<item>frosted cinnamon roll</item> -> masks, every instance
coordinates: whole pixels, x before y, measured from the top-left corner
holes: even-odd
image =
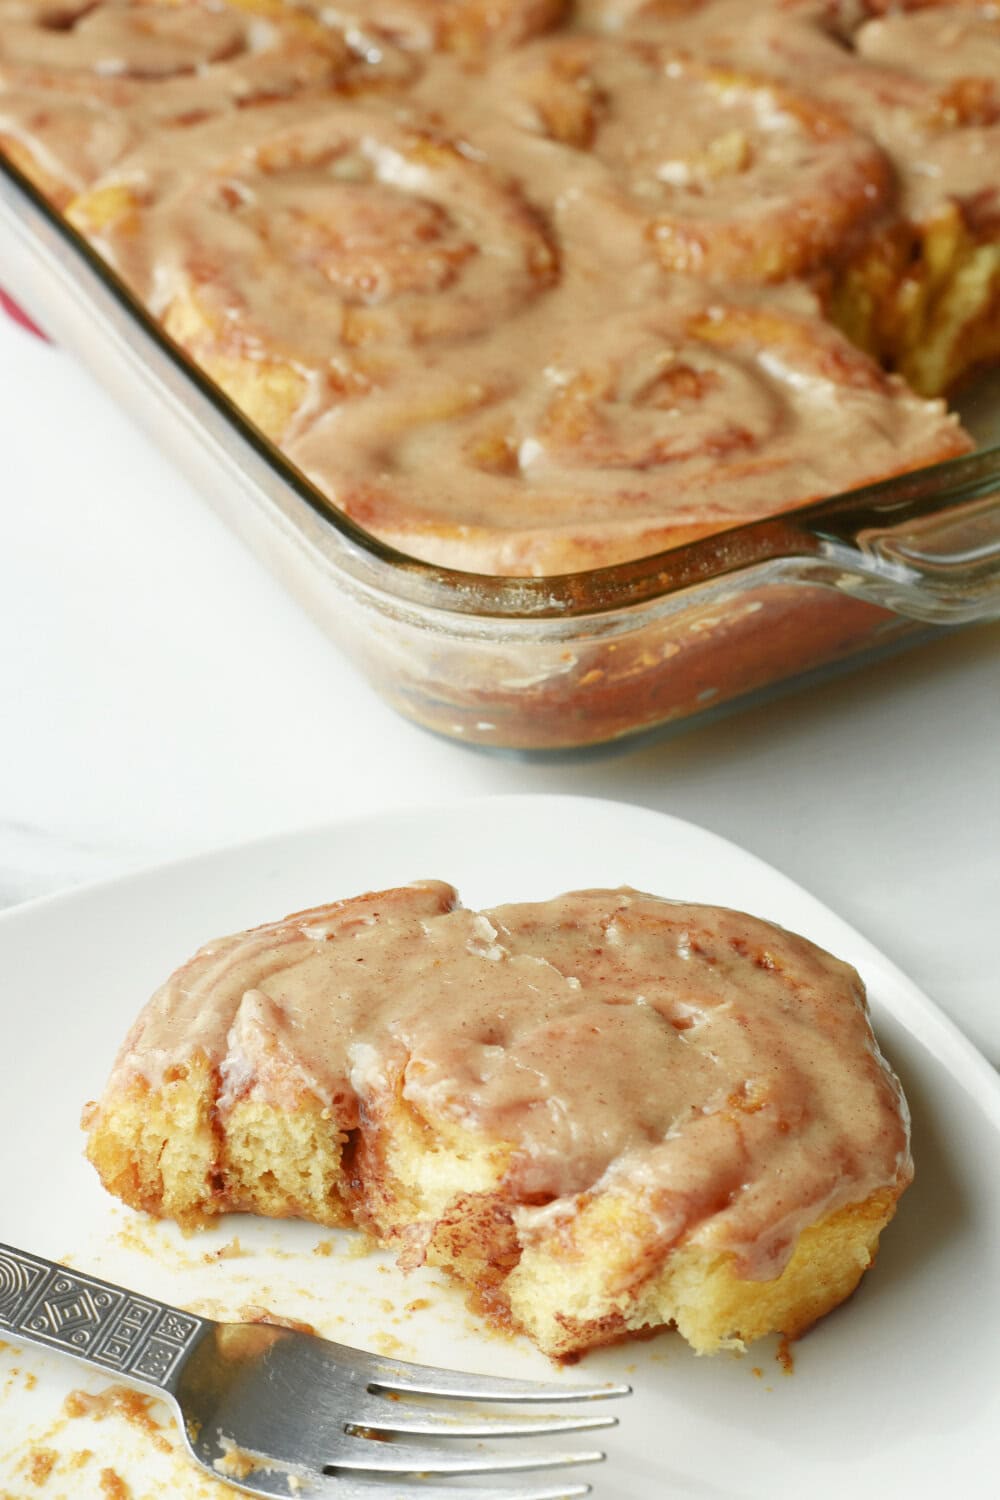
[[[926,223],[948,202],[961,203],[970,222],[1000,222],[1000,182],[992,169],[1000,144],[1000,18],[993,6],[939,5],[911,13],[885,16],[862,27],[854,38],[858,61],[832,74],[825,86],[827,94],[842,101],[860,123],[891,150],[900,177],[902,209],[911,222]]]
[[[585,30],[606,33],[623,40],[657,45],[730,71],[761,75],[786,86],[800,96],[819,103],[828,97],[830,80],[855,61],[856,36],[862,26],[883,11],[904,9],[891,0],[880,6],[879,0],[577,0],[577,15],[585,22]],[[846,104],[843,113],[852,124],[867,130],[865,119],[855,120]],[[940,5],[962,6],[974,0],[927,0]]]
[[[938,5],[870,21],[855,35],[856,59],[825,77],[821,87],[871,133],[893,157],[900,186],[900,214],[853,262],[838,280],[831,303],[831,314],[855,341],[904,375],[918,390],[931,394],[947,390],[972,368],[1000,358],[1000,183],[995,166],[1000,159],[1000,21],[994,8],[964,4]]]
[[[61,87],[77,88],[110,80],[146,82],[201,78],[199,88],[210,102],[222,93],[241,102],[287,94],[305,82],[328,79],[345,65],[350,52],[341,34],[277,0],[96,0],[67,8],[42,4],[5,19],[0,36],[0,60],[5,70],[19,68],[41,81],[56,74]]]
[[[230,1209],[367,1227],[398,1250],[402,1265],[439,1264],[472,1289],[489,1310],[555,1358],[650,1329],[673,1323],[700,1354],[743,1344],[774,1330],[794,1337],[850,1294],[874,1259],[880,1235],[912,1177],[907,1103],[871,1032],[863,985],[854,970],[804,939],[751,915],[618,889],[575,891],[551,900],[467,911],[444,882],[427,881],[339,901],[206,944],[156,992],[126,1037],[102,1100],[87,1107],[88,1154],[108,1189],[137,1208],[196,1224]]]
[[[135,144],[164,129],[187,126],[213,116],[327,87],[364,68],[339,32],[276,0],[109,0],[64,11],[42,4],[23,11],[24,0],[15,0],[19,9],[0,26],[0,145],[60,205],[90,184]]]
[[[968,441],[940,405],[919,400],[819,319],[798,308],[695,298],[629,308],[605,288],[599,312],[586,317],[557,293],[489,344],[443,359],[350,407],[329,410],[290,450],[293,459],[333,501],[368,530],[400,549],[439,564],[492,574],[557,574],[636,557],[965,450]]]
[[[848,229],[824,268],[830,314],[854,341],[929,396],[950,389],[969,369],[1000,357],[1000,326],[994,313],[1000,294],[1000,191],[993,165],[1000,157],[1000,65],[996,9],[972,0],[945,0],[891,7],[874,0],[711,0],[671,21],[668,8],[640,8],[623,33],[649,35],[720,68],[760,73],[823,107],[832,107],[890,161],[895,188],[881,215],[873,213],[861,235]],[[616,0],[606,0],[609,13],[622,9]]]
[[[510,111],[519,124],[593,157],[606,169],[605,193],[610,204],[642,220],[658,256],[666,269],[727,282],[769,282],[808,272],[844,251],[884,210],[892,190],[891,168],[881,150],[837,113],[768,80],[710,65],[654,46],[587,37],[568,37],[537,43],[505,61],[498,73],[499,88],[512,94]]]
[[[272,438],[289,436],[295,419],[321,402],[359,396],[391,377],[415,347],[461,343],[508,319],[553,282],[557,257],[541,221],[516,189],[429,128],[399,124],[389,108],[330,102],[321,108],[291,106],[255,120],[256,136],[224,124],[184,136],[177,188],[151,204],[135,167],[75,205],[73,220],[91,232],[133,286],[161,317],[167,330]],[[183,171],[188,153],[212,165],[199,173]]]

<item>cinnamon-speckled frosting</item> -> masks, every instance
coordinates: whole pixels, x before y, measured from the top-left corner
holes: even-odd
[[[467,911],[448,884],[426,882],[325,906],[206,945],[157,992],[132,1028],[105,1095],[106,1105],[140,1079],[157,1088],[171,1068],[203,1055],[217,1071],[220,1120],[245,1096],[288,1110],[308,1095],[330,1111],[331,1130],[353,1131],[363,1120],[390,1119],[399,1099],[431,1125],[460,1126],[509,1149],[502,1191],[516,1210],[522,1240],[529,1241],[587,1192],[622,1193],[646,1207],[664,1244],[696,1243],[734,1253],[740,1274],[759,1279],[778,1274],[802,1228],[883,1188],[901,1189],[911,1177],[906,1101],[870,1030],[863,986],[855,971],[800,936],[740,912],[668,900],[629,889],[576,891],[549,901]]]

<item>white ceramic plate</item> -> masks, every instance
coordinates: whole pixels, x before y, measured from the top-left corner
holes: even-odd
[[[663,894],[743,908],[798,930],[856,964],[869,985],[876,1028],[912,1102],[917,1179],[884,1239],[880,1260],[854,1299],[795,1346],[793,1374],[784,1373],[769,1342],[745,1355],[697,1359],[674,1334],[590,1356],[580,1375],[630,1379],[636,1394],[617,1408],[622,1424],[608,1439],[609,1463],[590,1474],[599,1500],[763,1499],[864,1500],[992,1497],[1000,1460],[1000,1384],[996,1377],[1000,1298],[995,1256],[1000,1237],[1000,1081],[986,1062],[915,987],[848,925],[779,873],[707,831],[634,807],[574,798],[515,796],[382,816],[255,843],[17,909],[0,917],[0,1077],[0,1238],[155,1295],[230,1317],[250,1303],[303,1319],[328,1335],[424,1361],[546,1378],[552,1369],[528,1344],[480,1331],[458,1293],[429,1271],[404,1277],[382,1253],[358,1255],[358,1236],[234,1217],[188,1240],[111,1202],[81,1155],[79,1107],[100,1090],[116,1047],[138,1008],[158,982],[202,940],[329,899],[429,875],[452,880],[470,905],[542,897],[576,886],[630,884]],[[100,1391],[105,1383],[64,1360],[0,1349],[0,1494],[37,1500],[108,1500],[117,1473],[135,1499],[224,1497],[232,1492],[192,1474],[181,1457],[161,1406],[149,1414],[164,1427],[151,1435],[115,1411],[65,1418],[63,1404],[72,1388]]]

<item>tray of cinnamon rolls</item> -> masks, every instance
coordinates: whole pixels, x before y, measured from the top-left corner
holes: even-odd
[[[581,746],[695,718],[839,663],[1000,612],[1000,447],[982,441],[1000,406],[982,394],[1000,361],[1000,28],[996,7],[964,0],[887,7],[878,0],[151,0],[0,0],[0,262],[6,289],[44,329],[91,364],[404,714],[466,742],[530,749]]]

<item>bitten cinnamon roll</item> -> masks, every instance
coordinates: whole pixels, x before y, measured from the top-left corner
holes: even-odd
[[[451,354],[349,407],[333,408],[290,448],[293,459],[333,501],[367,529],[404,551],[443,565],[496,574],[556,574],[637,557],[963,450],[967,440],[941,406],[917,399],[794,298],[786,306],[693,296],[630,309],[607,288],[590,316],[554,297],[521,316],[514,328],[458,358]]]
[[[61,206],[154,131],[186,126],[219,114],[333,85],[360,65],[340,32],[276,0],[111,0],[95,3],[6,0],[14,14],[4,11],[0,37],[0,146]]]
[[[557,1359],[671,1324],[703,1355],[775,1332],[794,1338],[851,1293],[875,1258],[879,1237],[913,1175],[906,1100],[872,1033],[864,988],[856,971],[804,939],[751,915],[620,889],[577,890],[548,900],[468,910],[444,881],[426,881],[340,900],[208,943],[168,978],[139,1014],[122,1045],[101,1099],[86,1106],[87,1154],[107,1189],[136,1209],[196,1226],[232,1210],[365,1228],[397,1251],[402,1266],[439,1265],[476,1293],[477,1305]]]
[[[722,281],[763,283],[803,274],[837,256],[883,212],[893,189],[890,165],[878,147],[837,113],[769,80],[714,66],[654,46],[592,37],[566,37],[534,44],[503,64],[498,74],[500,90],[511,92],[510,112],[520,125],[594,157],[607,169],[603,195],[620,210],[640,218],[665,269]]]
[[[150,204],[144,197],[162,161],[143,177],[134,160],[121,182],[104,185],[74,207],[73,218],[86,229],[101,228],[99,243],[176,339],[266,433],[277,439],[288,434],[296,417],[326,401],[358,396],[387,380],[415,346],[461,343],[509,319],[554,281],[557,257],[542,222],[518,191],[432,129],[399,124],[389,108],[332,101],[319,108],[293,105],[254,120],[255,136],[224,123],[185,136],[179,152],[211,165],[188,175],[178,166],[180,184]]]

